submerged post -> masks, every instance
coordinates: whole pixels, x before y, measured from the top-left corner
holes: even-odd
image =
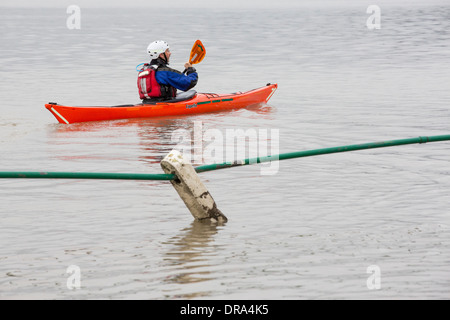
[[[226,216],[218,209],[214,200],[200,179],[192,165],[183,158],[181,153],[176,150],[172,150],[161,162],[161,166],[166,174],[172,174],[176,176],[176,179],[170,181],[193,216],[197,220],[208,220],[222,222],[226,222],[227,220]]]

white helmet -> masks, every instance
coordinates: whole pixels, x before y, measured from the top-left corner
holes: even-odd
[[[149,53],[151,58],[154,59],[158,58],[160,54],[165,52],[169,47],[168,43],[164,41],[160,40],[156,41],[155,41],[149,44],[147,48],[147,52]]]

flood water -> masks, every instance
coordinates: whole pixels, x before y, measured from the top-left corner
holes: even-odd
[[[354,5],[282,7],[259,9],[173,9],[160,11],[149,24],[146,11],[136,8],[82,8],[80,29],[68,29],[66,8],[1,8],[0,15],[1,34],[0,77],[0,171],[163,173],[159,163],[177,144],[174,132],[226,133],[239,130],[257,132],[260,142],[281,153],[395,139],[450,134],[450,5],[381,5],[381,29],[368,29],[366,5]],[[196,222],[168,181],[0,179],[0,299],[434,299],[450,299],[450,142],[438,142],[279,161],[273,174],[263,174],[264,164],[201,173],[200,177],[229,221],[221,225]],[[196,91],[223,93],[251,90],[271,82],[280,86],[267,105],[234,111],[175,118],[135,119],[62,125],[43,106],[50,101],[68,105],[113,105],[138,103],[135,66],[148,60],[146,48],[150,41],[164,39],[171,45],[172,67],[182,70],[194,40],[201,39],[208,54],[196,67],[200,75]],[[80,288],[69,289],[70,266],[79,267]],[[236,148],[224,140],[224,154]]]

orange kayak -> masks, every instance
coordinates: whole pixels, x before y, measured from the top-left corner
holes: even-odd
[[[167,101],[150,104],[143,104],[112,106],[103,107],[99,106],[85,107],[65,106],[50,102],[44,106],[55,116],[59,123],[68,124],[79,122],[140,118],[147,118],[169,116],[178,116],[214,112],[244,108],[251,105],[267,103],[277,88],[277,84],[267,84],[266,86],[245,92],[239,92],[228,94],[200,93],[193,92],[191,97],[186,100],[178,101]]]

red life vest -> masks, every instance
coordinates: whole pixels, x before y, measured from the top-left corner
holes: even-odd
[[[161,97],[162,95],[161,89],[161,85],[157,82],[155,76],[157,67],[159,66],[155,65],[144,64],[144,68],[139,72],[137,82],[137,87],[138,85],[140,99],[148,99],[152,98]]]

